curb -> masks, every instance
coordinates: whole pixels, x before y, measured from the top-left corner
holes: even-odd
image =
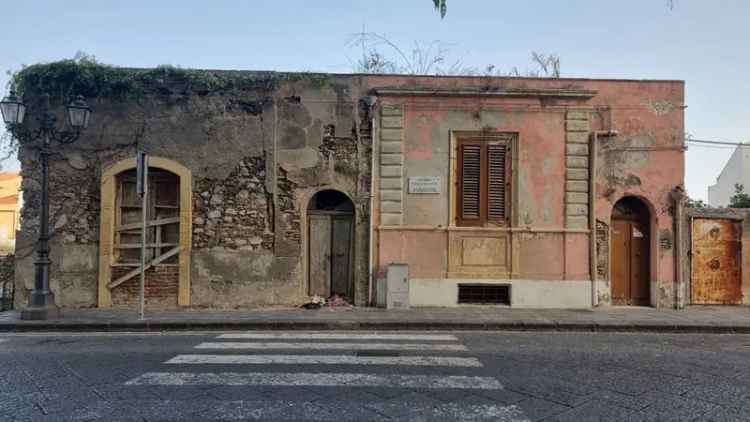
[[[305,330],[318,331],[358,331],[362,330],[381,331],[460,331],[573,332],[629,333],[677,333],[692,334],[701,333],[724,334],[750,334],[750,325],[725,325],[658,323],[607,324],[586,321],[580,322],[557,321],[539,322],[510,321],[506,322],[455,322],[425,321],[410,322],[372,321],[292,321],[288,320],[266,321],[147,321],[140,322],[63,322],[59,323],[41,322],[14,323],[0,322],[0,332],[16,333],[21,332],[153,332],[176,331],[235,331],[240,330],[251,331],[272,330],[295,331]]]

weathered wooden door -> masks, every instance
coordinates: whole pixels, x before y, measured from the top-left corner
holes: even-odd
[[[692,225],[692,255],[691,300],[693,304],[741,304],[741,228],[739,222],[727,219],[711,219],[695,218]]]
[[[612,303],[616,305],[649,305],[649,242],[647,229],[640,222],[627,220],[613,219],[611,240],[612,250]]]
[[[331,293],[351,298],[351,259],[352,217],[347,215],[345,216],[332,216],[331,272]]]
[[[323,215],[311,214],[309,217],[309,244],[308,248],[309,254],[309,294],[325,297],[330,297],[330,278],[331,270],[330,259],[331,251],[330,247],[331,243],[331,220],[329,215]]]
[[[309,215],[309,242],[308,246],[309,256],[309,294],[327,297],[336,294],[349,298],[353,298],[352,279],[353,216],[339,213],[316,212]]]

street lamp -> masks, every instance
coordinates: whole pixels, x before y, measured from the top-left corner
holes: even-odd
[[[91,111],[84,98],[80,95],[66,107],[67,121],[70,130],[59,130],[55,128],[56,118],[50,109],[49,94],[42,95],[41,107],[38,119],[39,127],[35,130],[30,130],[23,123],[26,112],[26,105],[17,97],[15,92],[11,90],[8,96],[0,102],[0,111],[7,130],[22,144],[35,142],[41,139],[42,143],[40,152],[42,169],[40,227],[37,248],[37,259],[35,263],[35,277],[34,288],[30,294],[27,307],[21,312],[21,318],[29,320],[42,320],[59,316],[59,309],[55,303],[54,296],[49,287],[49,274],[50,270],[49,247],[49,158],[51,151],[51,145],[53,141],[59,144],[69,144],[76,141],[80,136],[82,130],[87,128],[89,122]]]

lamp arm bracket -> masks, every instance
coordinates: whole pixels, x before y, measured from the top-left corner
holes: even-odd
[[[13,125],[7,125],[6,127],[9,133],[22,144],[26,144],[30,143],[39,138],[41,134],[41,130],[31,130],[24,125],[20,124],[15,124]]]
[[[70,144],[76,141],[80,138],[81,132],[79,131],[62,131],[54,134],[53,139],[58,143],[64,145]]]

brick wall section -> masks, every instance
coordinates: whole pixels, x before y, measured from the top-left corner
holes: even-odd
[[[173,308],[177,307],[178,280],[179,268],[177,265],[162,265],[150,268],[146,271],[145,284],[145,298],[147,307],[156,309]],[[138,306],[140,298],[140,276],[136,276],[121,284],[112,290],[112,303],[114,307],[125,307],[134,309]],[[133,267],[116,267],[112,269],[112,278],[115,280],[133,269]]]
[[[404,160],[403,153],[403,111],[401,105],[383,104],[381,108],[380,131],[380,164],[379,168],[380,184],[380,220],[382,225],[401,225],[403,221],[403,164]]]
[[[609,226],[604,222],[597,220],[596,223],[596,238],[597,260],[597,277],[601,280],[609,280]]]
[[[589,126],[588,113],[581,111],[567,111],[565,123],[566,133],[566,143],[565,218],[565,227],[572,229],[584,229],[588,228],[589,197]]]

